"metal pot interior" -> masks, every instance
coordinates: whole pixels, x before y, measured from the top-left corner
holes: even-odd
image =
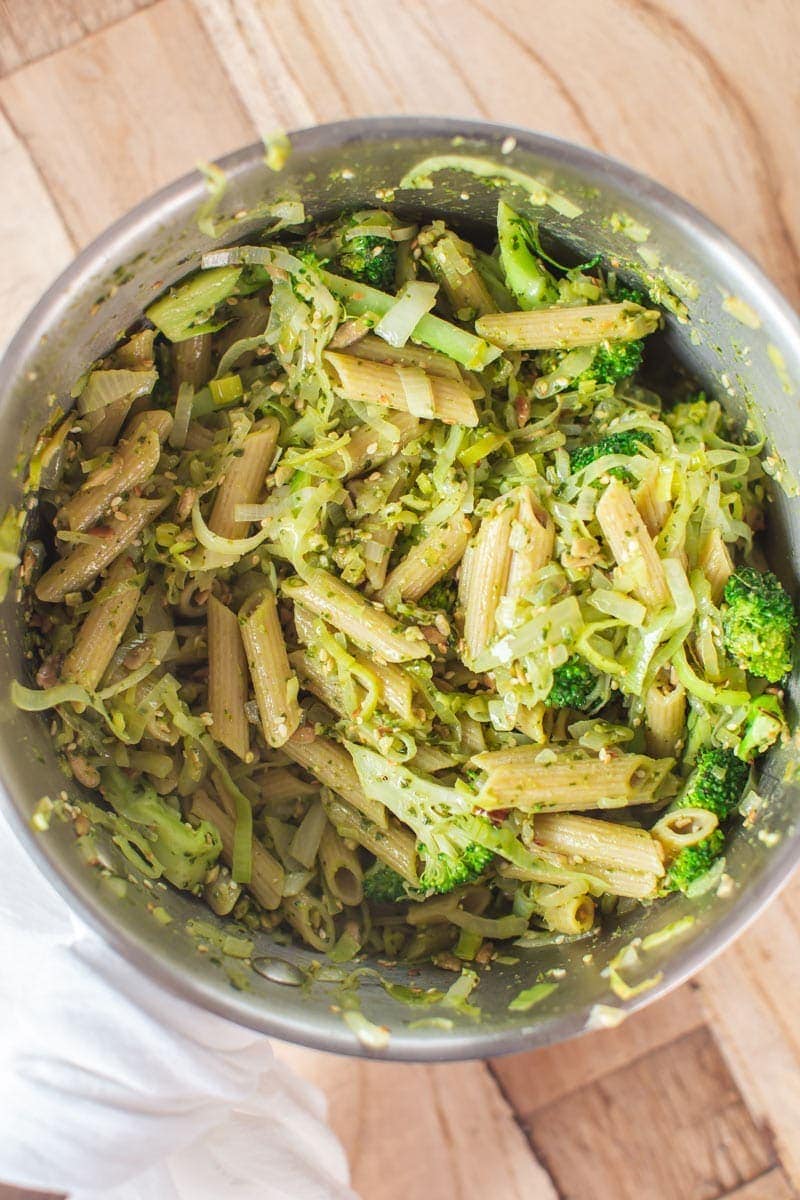
[[[791,746],[775,751],[760,774],[759,789],[764,802],[751,829],[739,828],[728,857],[729,890],[690,902],[681,896],[632,912],[595,937],[531,950],[508,949],[518,961],[483,970],[472,1000],[481,1008],[480,1019],[451,1010],[410,1007],[388,994],[380,980],[445,989],[455,977],[433,967],[386,967],[371,962],[344,965],[337,980],[307,973],[314,953],[256,935],[257,973],[220,953],[202,953],[185,926],[190,917],[224,927],[198,900],[169,888],[144,886],[110,844],[103,847],[100,870],[80,856],[71,824],[54,819],[47,833],[33,833],[28,822],[38,798],[78,787],[62,775],[49,743],[46,720],[13,710],[4,684],[0,728],[1,796],[18,833],[45,873],[84,920],[152,978],[235,1021],[286,1039],[344,1053],[369,1053],[343,1018],[341,1009],[357,1004],[368,1018],[391,1031],[383,1056],[400,1059],[452,1059],[502,1053],[556,1041],[618,1018],[681,981],[746,925],[787,877],[797,856],[800,801]],[[791,379],[800,379],[800,326],[784,301],[747,258],[699,214],[652,182],[601,156],[521,130],[437,119],[379,119],[319,127],[296,135],[288,165],[279,175],[265,168],[260,146],[240,151],[223,163],[230,180],[222,210],[234,214],[268,200],[299,196],[314,220],[348,209],[385,203],[410,216],[441,216],[474,237],[490,239],[499,191],[492,181],[449,172],[435,175],[424,192],[396,188],[404,173],[421,158],[446,153],[477,154],[538,177],[583,210],[571,220],[548,206],[538,210],[542,221],[574,263],[597,253],[631,275],[649,271],[682,300],[689,322],[668,314],[662,343],[738,417],[762,420],[785,481],[800,476],[800,439],[793,418],[796,400]],[[146,202],[102,236],[57,281],[24,324],[0,369],[2,507],[20,500],[18,465],[29,453],[53,396],[65,405],[72,384],[91,361],[106,352],[155,295],[186,272],[212,243],[198,232],[194,217],[205,190],[195,173]],[[775,488],[768,547],[771,565],[794,591],[800,549],[799,505]],[[653,980],[651,987],[625,1000],[611,990],[607,966],[625,943],[660,931],[687,916],[694,918],[680,933],[646,949],[629,980]],[[0,676],[25,678],[19,606],[11,594],[1,610]],[[528,1013],[508,1011],[509,1000],[549,971],[557,986]],[[621,213],[651,230],[645,244],[630,240]],[[242,241],[260,222],[246,218],[226,238]],[[452,1020],[452,1030],[424,1023],[430,1016]],[[168,912],[169,924],[153,918],[154,906]]]

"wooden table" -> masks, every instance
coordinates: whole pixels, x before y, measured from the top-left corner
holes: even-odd
[[[795,302],[800,294],[800,166],[798,159],[800,4],[791,0],[272,0],[0,0],[0,341],[72,253],[142,197],[195,164],[255,139],[260,132],[369,113],[422,112],[481,117],[541,128],[621,157],[687,196],[737,238]],[[556,1200],[781,1200],[800,1195],[800,882],[798,878],[741,940],[688,985],[617,1028],[556,1048],[493,1062],[428,1067],[355,1062],[281,1046],[279,1053],[330,1096],[332,1120],[350,1152],[355,1184],[366,1200],[399,1200],[423,1194],[434,1200]]]

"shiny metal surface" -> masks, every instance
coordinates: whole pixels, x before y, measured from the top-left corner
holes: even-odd
[[[258,200],[301,194],[312,217],[376,203],[417,159],[457,148],[540,176],[578,203],[585,211],[571,222],[546,207],[540,213],[548,228],[580,255],[600,249],[607,261],[640,262],[637,245],[608,223],[612,213],[622,211],[649,227],[662,264],[700,284],[699,298],[687,300],[691,325],[668,318],[664,340],[697,376],[740,414],[753,399],[789,471],[800,477],[800,442],[796,422],[797,394],[784,390],[774,366],[776,347],[792,379],[800,381],[800,324],[786,302],[747,257],[699,213],[652,181],[592,152],[523,130],[453,120],[400,118],[344,122],[294,134],[292,158],[280,176],[265,170],[259,145],[222,160],[230,180],[225,212],[251,208]],[[687,978],[745,927],[785,881],[798,858],[800,787],[784,781],[790,754],[785,748],[771,758],[759,783],[766,804],[753,831],[740,830],[728,859],[733,885],[728,896],[707,895],[692,905],[680,896],[622,919],[622,935],[520,952],[517,965],[492,965],[472,998],[483,1010],[480,1022],[450,1010],[410,1008],[390,998],[373,972],[360,976],[356,993],[366,1016],[391,1030],[385,1057],[401,1059],[454,1059],[504,1053],[560,1040],[647,1002]],[[299,988],[296,967],[306,968],[315,956],[262,935],[256,938],[261,970],[241,979],[241,964],[199,952],[184,923],[192,915],[214,925],[216,918],[190,897],[157,887],[155,895],[132,878],[120,899],[104,874],[81,860],[71,827],[56,820],[47,834],[32,833],[28,821],[36,800],[68,787],[51,751],[45,721],[11,709],[6,685],[13,676],[25,677],[18,608],[11,596],[0,613],[0,745],[1,801],[19,837],[64,898],[107,942],[150,977],[208,1009],[280,1038],[342,1053],[368,1053],[341,1018],[341,983],[316,981]],[[201,177],[194,173],[160,192],[107,231],[56,281],[22,326],[0,366],[0,502],[19,501],[19,482],[11,476],[19,455],[29,451],[52,394],[63,399],[86,364],[106,351],[154,295],[185,272],[210,242],[198,233],[193,217],[205,193]],[[498,193],[489,181],[441,174],[425,192],[398,191],[392,203],[407,213],[434,212],[472,231],[492,222]],[[688,930],[646,953],[639,977],[658,977],[654,986],[624,1003],[610,991],[604,968],[626,941],[660,930],[689,912],[696,918]],[[776,491],[770,538],[772,565],[796,591],[800,534],[797,502]],[[508,1012],[509,999],[551,967],[560,975],[558,987],[528,1014]],[[737,296],[759,315],[759,329],[744,327],[723,304],[723,296]],[[446,988],[454,977],[427,966],[411,982]],[[409,1025],[430,1015],[453,1018],[453,1030]],[[377,967],[383,978],[409,982],[405,969]],[[154,899],[173,919],[163,926],[151,914]],[[109,867],[126,876],[111,847],[103,851]],[[259,223],[244,221],[234,234],[238,241]]]

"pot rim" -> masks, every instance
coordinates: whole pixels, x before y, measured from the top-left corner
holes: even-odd
[[[699,210],[661,184],[616,159],[558,137],[501,123],[429,116],[375,116],[312,126],[289,134],[294,150],[305,153],[371,140],[400,141],[417,137],[455,137],[487,142],[490,150],[511,136],[526,150],[625,190],[690,241],[703,243],[753,298],[770,327],[800,347],[800,319],[781,292],[742,248]],[[186,973],[131,930],[119,926],[110,907],[88,889],[80,890],[60,872],[58,859],[30,826],[23,805],[11,796],[3,778],[0,782],[0,804],[20,843],[62,898],[105,943],[172,994],[256,1031],[311,1048],[362,1057],[372,1056],[341,1021],[324,1022],[299,1008],[290,1020],[245,1003],[241,994]],[[206,196],[203,176],[195,169],[146,198],[93,239],[52,283],[21,324],[0,360],[0,405],[42,337],[55,326],[88,281],[126,260],[125,249],[154,224],[167,222],[193,198],[198,203]],[[758,917],[789,879],[800,855],[800,822],[776,847],[769,867],[712,927],[666,964],[661,981],[643,994],[614,1006],[626,1015],[673,991],[714,958]],[[533,1025],[488,1032],[458,1029],[433,1038],[406,1031],[394,1034],[387,1049],[375,1057],[400,1061],[443,1061],[493,1057],[562,1041],[588,1031],[591,1007],[586,1006]],[[263,146],[257,142],[215,160],[231,179],[251,168],[263,155]]]

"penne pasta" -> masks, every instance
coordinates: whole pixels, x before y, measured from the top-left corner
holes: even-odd
[[[619,567],[635,596],[652,611],[662,607],[670,602],[670,594],[661,560],[627,487],[619,480],[613,479],[605,489],[596,507],[596,516],[604,536]]]
[[[667,863],[671,862],[682,850],[704,841],[718,827],[718,819],[715,814],[704,808],[695,808],[686,806],[667,813],[652,827],[651,834],[661,844]]]
[[[595,902],[589,895],[570,897],[561,904],[549,906],[541,911],[541,918],[546,927],[550,930],[570,936],[576,936],[587,933],[593,927],[595,916]]]
[[[252,844],[252,859],[251,878],[248,889],[262,906],[269,910],[276,910],[281,903],[284,881],[284,869],[260,841],[254,838]],[[191,799],[191,814],[200,820],[206,820],[216,827],[222,843],[222,859],[231,867],[232,861],[235,819],[213,801],[203,789],[197,789]]]
[[[478,419],[473,400],[465,384],[439,375],[429,375],[420,368],[380,363],[333,351],[326,351],[324,357],[329,366],[334,370],[341,390],[348,399],[404,411],[421,418],[437,418],[446,424],[477,425]]]
[[[510,557],[505,594],[514,600],[524,599],[530,589],[538,572],[552,560],[555,538],[555,529],[551,516],[537,504],[529,487],[523,486],[517,490],[518,504],[509,539]]]
[[[537,845],[565,856],[569,861],[660,876],[664,874],[663,855],[659,844],[648,831],[608,821],[565,813],[540,813],[534,821],[534,838]]]
[[[646,744],[648,754],[654,757],[677,757],[684,743],[686,718],[686,689],[679,680],[670,673],[662,679],[657,680],[648,689],[645,696]]]
[[[156,469],[161,455],[161,445],[168,435],[173,421],[168,413],[148,411],[137,415],[110,461],[93,471],[75,495],[63,505],[56,518],[59,527],[75,531],[86,530],[111,508],[113,500],[132,492],[147,481]]]
[[[435,528],[421,541],[414,545],[405,557],[392,571],[378,597],[391,608],[400,600],[418,601],[459,563],[469,541],[471,526],[469,519],[459,512],[442,525]]]
[[[336,932],[332,915],[327,910],[322,900],[304,890],[295,895],[284,899],[281,905],[281,914],[303,941],[318,951],[330,950],[336,939]]]
[[[176,393],[180,384],[185,382],[190,384],[196,389],[203,385],[211,376],[211,334],[203,333],[172,345],[173,377],[173,384]]]
[[[400,347],[391,346],[381,338],[373,334],[367,334],[353,344],[351,352],[360,358],[375,362],[421,368],[428,374],[450,379],[456,382],[464,381],[464,377],[457,363],[452,359],[421,346],[410,344]]]
[[[490,314],[479,318],[474,326],[479,335],[495,345],[507,350],[521,350],[566,349],[608,341],[627,341],[641,338],[653,332],[658,326],[661,314],[656,310],[648,310],[625,300],[621,303],[602,303],[584,306],[540,308],[532,311]]]
[[[350,907],[360,904],[363,898],[363,872],[358,855],[328,821],[323,832],[319,850],[319,858],[322,875],[331,894],[343,904]]]
[[[419,232],[418,243],[422,252],[422,258],[434,280],[440,284],[458,320],[472,321],[477,317],[496,312],[497,308],[475,265],[473,248],[452,232],[446,229],[441,222],[437,222]]]
[[[464,658],[468,665],[474,662],[486,648],[494,634],[497,607],[506,587],[511,559],[511,532],[517,513],[518,504],[515,495],[509,494],[496,499],[464,552],[459,585],[459,602],[463,612],[464,629],[463,634]]]
[[[211,735],[244,762],[250,755],[250,739],[245,707],[248,697],[248,679],[246,658],[238,619],[234,613],[213,596],[209,596],[207,607],[208,659],[209,668],[208,691],[208,704],[213,720]]]
[[[403,662],[426,657],[429,651],[428,645],[419,629],[412,627],[404,629],[382,609],[377,607],[348,585],[322,569],[311,567],[306,570],[303,579],[291,578],[283,583],[283,593],[296,604],[300,604],[346,634],[363,649],[370,650],[388,662]]]
[[[236,505],[258,502],[265,484],[266,475],[273,458],[280,426],[277,418],[264,418],[246,437],[241,455],[232,461],[216,493],[214,504],[208,522],[209,529],[219,536],[232,539],[245,537],[249,529],[249,522],[235,520]]]
[[[76,636],[75,640],[62,665],[61,676],[63,681],[77,684],[89,691],[96,691],[111,661],[134,614],[141,592],[141,582],[132,559],[122,555],[112,566]]]
[[[167,506],[168,498],[155,500],[131,500],[119,505],[109,526],[103,525],[89,531],[91,541],[79,545],[71,554],[57,562],[41,577],[35,589],[38,599],[48,603],[56,603],[63,600],[68,594],[85,590],[105,568],[136,540],[141,532]]]
[[[297,699],[298,681],[289,664],[277,610],[276,598],[271,591],[261,591],[252,596],[240,610],[238,618],[246,657],[258,707],[263,734],[268,746],[281,747],[299,726],[302,715]]]
[[[479,795],[480,806],[489,809],[512,807],[534,812],[553,812],[622,807],[650,802],[660,795],[674,760],[670,758],[654,759],[638,754],[620,754],[602,759],[588,755],[580,756],[543,750],[538,746],[521,746],[509,750],[484,752],[470,760],[489,775]]]
[[[384,463],[416,438],[422,429],[420,421],[409,413],[397,411],[384,419],[383,426],[389,425],[396,430],[396,438],[389,440],[370,426],[364,426],[351,432],[348,442],[344,449],[328,456],[327,462],[336,475],[345,479],[357,476]]]
[[[291,737],[281,749],[293,761],[305,769],[323,784],[338,795],[380,828],[386,828],[387,816],[384,806],[367,798],[363,791],[351,758],[345,749],[336,742],[320,736],[307,738],[309,730],[303,729]]]
[[[395,871],[414,887],[418,884],[416,841],[411,833],[392,819],[382,828],[344,801],[334,797],[323,797],[323,802],[329,821],[342,838],[354,841],[368,850],[377,858]]]

